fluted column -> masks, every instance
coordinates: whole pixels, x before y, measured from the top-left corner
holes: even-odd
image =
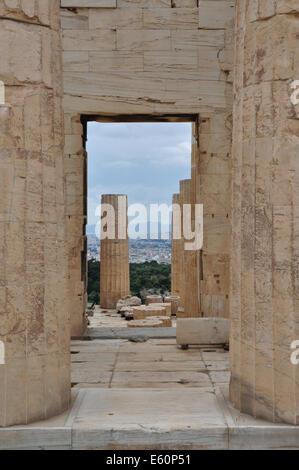
[[[298,5],[292,2],[292,9],[289,1],[255,2],[251,0],[237,0],[237,11],[233,153],[233,198],[231,284],[231,372],[230,396],[234,407],[253,416],[275,422],[299,424],[299,366],[291,363],[291,343],[299,339],[298,276],[299,244],[299,194],[298,190],[299,108],[291,99],[293,91],[291,84],[298,78],[299,64],[299,30]]]
[[[185,283],[186,272],[188,268],[186,264],[184,245],[185,242],[183,234],[183,216],[184,204],[188,204],[190,198],[191,188],[191,179],[180,180],[180,192],[179,197],[181,213],[181,228],[182,236],[179,241],[178,246],[180,261],[180,274],[179,278],[180,286],[180,295],[181,299],[180,306],[181,308],[185,309],[186,284]],[[178,314],[179,317],[184,317],[184,312],[180,311]]]
[[[200,250],[197,248],[192,250],[188,250],[184,249],[184,261],[186,269],[185,274],[185,291],[187,295],[185,296],[184,313],[184,317],[195,318],[201,316],[200,303],[200,264],[199,260]],[[191,176],[190,187],[188,190],[186,195],[187,199],[187,204],[189,204],[191,208],[191,228],[194,233],[196,228],[195,221],[195,207],[199,194],[197,194],[199,189],[198,178],[199,161],[198,136],[198,123],[192,123],[191,162]],[[186,239],[185,242],[189,243]]]
[[[100,285],[100,304],[102,308],[114,309],[118,300],[130,294],[129,258],[129,245],[127,229],[128,224],[127,213],[127,196],[121,195],[102,195],[102,209],[106,204],[112,208],[115,215],[115,237],[101,239]],[[104,231],[105,219],[102,219],[102,234]]]
[[[63,137],[62,86],[60,30],[60,2],[56,0],[44,0],[33,2],[1,2],[0,37],[1,77],[4,81],[6,106],[0,106],[0,342],[5,355],[0,360],[0,426],[23,425],[33,421],[39,421],[61,413],[68,408],[70,401],[70,328],[69,319],[68,288],[63,151],[64,141]]]
[[[172,253],[171,276],[171,291],[173,296],[180,296],[181,287],[180,284],[180,263],[181,249],[180,251],[181,240],[177,239],[174,239],[174,223],[176,223],[176,208],[180,207],[180,194],[174,194],[172,199],[172,203],[174,207],[173,211],[172,226]]]
[[[198,250],[186,250],[185,245],[191,242],[183,236],[181,243],[181,277],[180,279],[182,292],[181,296],[183,300],[184,312],[180,312],[178,316],[182,318],[199,317],[200,315],[199,290],[198,254]],[[191,227],[194,231],[194,204],[192,204],[192,180],[184,180],[180,182],[180,200],[182,220],[182,234],[183,232],[183,227],[184,205],[188,205],[191,209]]]

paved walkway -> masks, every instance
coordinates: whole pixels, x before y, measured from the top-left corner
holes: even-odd
[[[127,327],[127,321],[118,314],[116,310],[112,310],[102,309],[97,305],[94,310],[94,316],[89,318],[90,327],[94,328],[105,327]]]
[[[124,340],[109,340],[73,341],[71,350],[72,366],[72,381],[74,388],[141,388],[182,389],[188,387],[202,387],[212,392],[215,385],[229,384],[229,354],[221,349],[204,349],[194,348],[183,352],[176,344],[175,339],[151,339],[143,343],[136,343]]]
[[[194,348],[184,352],[176,346],[174,339],[152,339],[142,343],[135,343],[125,340],[72,341],[72,391],[73,401],[71,409],[59,417],[31,425],[0,429],[0,449],[154,449],[189,449],[299,449],[299,427],[267,423],[239,413],[230,406],[228,399],[228,353],[221,349]]]

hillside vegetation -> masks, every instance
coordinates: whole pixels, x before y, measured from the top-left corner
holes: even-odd
[[[134,263],[130,264],[131,295],[132,294],[144,299],[148,293],[157,293],[166,294],[170,292],[171,286],[171,265],[167,264],[160,264],[155,261],[151,262],[139,263]],[[100,295],[100,262],[93,259],[88,261],[88,301],[99,303]]]

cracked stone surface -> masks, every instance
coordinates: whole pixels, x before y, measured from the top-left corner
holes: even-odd
[[[122,340],[72,341],[72,380],[88,380],[74,386],[72,392],[72,406],[70,410],[56,418],[24,426],[0,429],[0,449],[137,449],[175,449],[276,449],[299,448],[299,427],[274,424],[252,418],[234,409],[228,399],[228,368],[229,354],[221,349],[192,348],[188,351],[182,351],[175,345],[175,339],[154,340],[135,344]]]

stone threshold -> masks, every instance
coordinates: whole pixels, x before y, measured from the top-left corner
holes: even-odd
[[[268,423],[241,414],[232,408],[225,397],[223,390],[219,387],[214,390],[193,388],[180,390],[136,389],[80,389],[70,411],[61,416],[47,421],[24,426],[16,426],[9,428],[0,428],[0,450],[43,449],[54,450],[63,449],[74,450],[78,449],[121,450],[147,449],[152,450],[190,450],[195,449],[210,450],[299,449],[299,427]]]
[[[85,335],[82,337],[71,338],[74,340],[101,339],[129,339],[139,337],[143,337],[146,339],[157,339],[172,338],[176,338],[176,327],[156,328],[138,328],[116,327],[89,327],[86,331]]]

